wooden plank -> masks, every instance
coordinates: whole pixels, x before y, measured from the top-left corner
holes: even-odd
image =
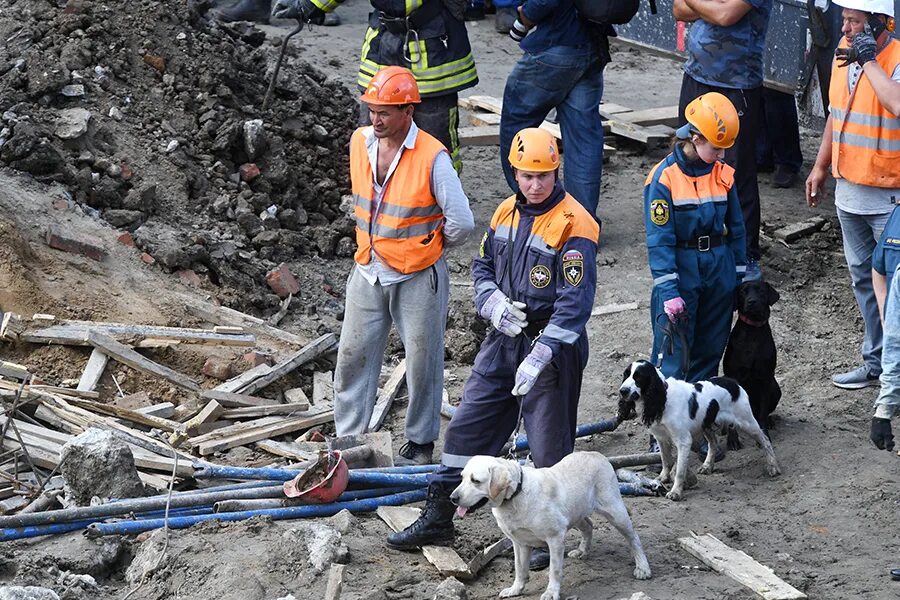
[[[501,117],[499,114],[491,112],[474,112],[469,117],[471,125],[475,127],[484,127],[499,126],[501,121]]]
[[[289,415],[293,413],[309,411],[310,405],[308,402],[299,402],[300,403],[278,404],[269,406],[251,407],[247,407],[225,410],[221,416],[226,419],[232,419],[253,418],[276,415]]]
[[[239,346],[256,346],[255,336],[250,334],[238,335],[219,334],[209,330],[185,328],[69,320],[62,320],[48,327],[29,327],[19,336],[20,340],[36,343],[57,343],[73,345],[89,345],[88,338],[89,333],[94,332],[116,340],[134,343],[144,339],[153,338],[164,340],[174,340],[187,343]]]
[[[95,347],[91,353],[90,357],[78,383],[77,390],[82,391],[94,391],[106,367],[109,357],[100,350]]]
[[[502,100],[495,97],[483,95],[473,95],[466,98],[472,107],[499,114],[502,113]]]
[[[620,113],[615,115],[615,119],[625,121],[643,126],[661,125],[665,125],[673,128],[678,127],[679,119],[678,105],[673,105],[642,110],[638,110]]]
[[[394,369],[388,380],[378,395],[373,413],[367,430],[371,432],[378,431],[382,425],[389,411],[393,401],[396,397],[401,387],[405,383],[406,373],[406,359],[404,358]]]
[[[97,391],[80,391],[76,389],[45,385],[31,385],[25,387],[29,391],[43,391],[66,396],[75,398],[90,399],[98,399],[100,395]]]
[[[200,396],[202,399],[215,400],[224,407],[230,408],[269,406],[278,404],[276,400],[243,394],[220,391],[214,389],[201,392]]]
[[[287,390],[283,393],[285,401],[288,403],[298,403],[305,402],[309,405],[309,400],[307,396],[304,391],[300,388],[294,388]]]
[[[213,391],[219,392],[232,393],[236,392],[256,379],[271,372],[271,367],[266,364],[260,364],[232,378],[213,388]]]
[[[239,326],[214,326],[212,330],[216,333],[231,335],[239,335],[245,333],[244,328]]]
[[[266,324],[263,320],[227,307],[219,307],[186,299],[185,304],[186,310],[193,315],[214,324],[240,326],[256,334],[265,336],[299,346],[303,346],[309,341],[292,333]]]
[[[462,128],[474,130],[499,126],[501,118],[499,114],[491,112],[475,112],[470,115],[470,121],[474,127],[470,128]],[[549,132],[558,140],[562,140],[561,130],[559,125],[548,121],[543,121],[539,127],[544,130]],[[617,149],[604,143],[604,157],[614,154]],[[472,145],[490,145],[489,143],[469,144]],[[497,144],[499,144],[499,137],[497,137]],[[493,138],[489,137],[484,140],[493,139]]]
[[[487,547],[470,560],[468,567],[468,577],[474,577],[488,564],[495,558],[505,551],[512,547],[512,541],[508,538],[504,537]]]
[[[639,302],[629,302],[627,303],[614,303],[601,306],[592,310],[591,316],[598,316],[639,309]]]
[[[110,404],[104,404],[87,400],[72,398],[67,401],[73,405],[97,413],[109,416],[121,418],[126,420],[170,433],[183,430],[184,426],[181,423],[146,414],[133,410]]]
[[[31,374],[25,366],[16,363],[5,361],[0,361],[0,376],[12,379],[25,380],[29,378]]]
[[[691,532],[691,537],[678,538],[679,544],[689,553],[716,571],[725,575],[747,587],[766,600],[783,600],[806,599],[807,595],[794,588],[776,576],[771,568],[761,564],[745,553],[731,548],[710,534],[699,536]]]
[[[611,134],[636,141],[651,148],[656,148],[661,147],[669,143],[674,132],[674,129],[661,125],[657,125],[650,127],[645,127],[623,121],[610,119],[608,122]]]
[[[459,141],[462,146],[490,146],[499,144],[499,127],[491,126],[493,127],[462,127],[458,129],[458,137]]]
[[[342,590],[345,565],[334,563],[331,564],[325,593],[324,600],[340,600]]]
[[[175,405],[169,401],[135,409],[136,412],[143,414],[166,419],[170,419],[174,415],[175,409]]]
[[[313,393],[312,404],[315,406],[321,406],[325,404],[334,404],[334,394],[333,373],[329,371],[327,372],[314,372],[313,377]]]
[[[239,423],[204,434],[192,437],[189,441],[190,444],[195,446],[205,442],[233,436],[265,427],[271,425],[286,422],[287,418],[280,416],[274,416],[270,417],[265,417],[250,421]]]
[[[334,333],[327,333],[312,342],[285,360],[272,367],[270,372],[254,380],[250,383],[236,391],[245,394],[252,394],[293,371],[300,366],[337,347],[338,339]]]
[[[604,116],[611,115],[615,115],[620,113],[624,113],[633,112],[632,109],[621,105],[609,102],[604,101],[599,105],[599,110],[600,114]]]
[[[442,546],[423,546],[422,551],[426,559],[444,576],[453,576],[463,578],[471,577],[468,564],[450,547]],[[393,531],[401,531],[414,522],[420,514],[420,509],[411,507],[399,506],[395,507],[389,506],[378,506],[376,513]]]
[[[188,433],[192,433],[198,431],[201,426],[214,421],[223,415],[225,408],[215,400],[210,400],[202,410],[195,416],[184,423],[184,427]]]
[[[104,353],[118,361],[131,367],[164,379],[180,387],[195,392],[201,392],[200,387],[197,382],[182,374],[148,359],[132,349],[101,333],[91,331],[88,335],[88,342],[93,346],[101,349]]]
[[[808,220],[798,223],[791,224],[780,228],[775,231],[773,235],[777,239],[783,240],[785,242],[792,242],[812,234],[821,229],[828,222],[825,218],[820,216],[816,216]]]
[[[333,421],[335,412],[330,408],[320,412],[307,411],[306,415],[298,418],[291,418],[281,423],[261,428],[223,439],[210,441],[199,445],[199,453],[204,456],[227,449],[252,443],[266,438],[275,437],[328,422]]]
[[[318,453],[301,447],[300,445],[294,442],[280,442],[270,439],[266,439],[255,442],[255,446],[264,451],[274,455],[302,462],[317,459]]]

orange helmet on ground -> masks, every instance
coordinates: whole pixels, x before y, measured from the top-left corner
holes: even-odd
[[[701,95],[690,102],[685,109],[685,117],[689,124],[677,129],[676,136],[687,140],[692,132],[697,132],[717,148],[729,148],[733,146],[738,135],[740,126],[738,113],[731,101],[723,94],[716,92],[710,92]]]
[[[367,88],[361,98],[362,102],[372,105],[402,105],[422,102],[416,81],[411,71],[405,68],[396,66],[389,66],[380,70],[372,77]]]
[[[556,170],[560,165],[560,158],[556,139],[548,132],[539,128],[527,128],[518,132],[513,138],[508,158],[512,167],[525,171],[538,172],[547,172]]]

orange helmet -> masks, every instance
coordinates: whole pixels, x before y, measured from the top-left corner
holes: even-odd
[[[696,131],[717,148],[728,148],[732,147],[738,135],[740,126],[738,113],[731,101],[721,93],[715,92],[710,92],[701,95],[690,102],[685,109],[685,117],[689,124],[679,129],[675,134],[680,138],[689,138],[691,131]]]
[[[560,165],[560,158],[556,139],[548,132],[539,128],[527,128],[518,132],[513,139],[508,158],[512,167],[525,171],[536,172],[547,172],[556,170]]]
[[[361,97],[361,101],[370,105],[402,105],[421,102],[417,83],[411,71],[405,68],[396,66],[389,66],[378,71],[371,79],[366,90]]]

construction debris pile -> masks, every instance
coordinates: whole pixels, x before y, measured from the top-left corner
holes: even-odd
[[[264,112],[260,108],[281,42],[246,24],[222,25],[205,19],[206,6],[171,0],[140,2],[70,0],[62,7],[49,2],[0,1],[0,162],[42,180],[61,182],[72,194],[68,201],[116,228],[132,232],[134,243],[165,270],[192,270],[234,304],[266,309],[275,307],[279,299],[267,289],[265,275],[280,264],[304,255],[347,256],[352,252],[352,224],[340,204],[348,190],[346,146],[355,124],[357,103],[344,86],[296,58],[298,42],[292,40],[270,107]]]

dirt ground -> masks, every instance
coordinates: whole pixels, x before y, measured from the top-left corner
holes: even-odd
[[[677,537],[708,532],[765,564],[809,597],[829,600],[898,598],[900,585],[887,577],[887,568],[900,565],[896,529],[900,495],[896,454],[876,451],[866,438],[875,389],[849,392],[832,387],[829,375],[857,365],[863,328],[853,299],[832,202],[808,210],[800,188],[776,190],[760,175],[764,233],[818,214],[830,219],[826,229],[787,247],[764,236],[763,272],[782,295],[770,318],[779,351],[778,377],[784,393],[771,435],[784,475],[773,480],[765,476],[761,450],[754,447],[731,453],[678,504],[659,497],[625,499],[654,571],[651,581],[634,581],[629,553],[620,536],[604,523],[598,523],[592,556],[566,562],[563,595],[584,600],[616,600],[641,590],[654,599],[750,599],[754,593],[705,567],[678,547]],[[182,294],[198,293],[158,267],[142,264],[137,252],[114,242],[118,231],[100,224],[75,205],[55,210],[50,205],[66,191],[61,185],[38,183],[26,175],[4,169],[0,175],[0,308],[22,313],[50,312],[67,317],[196,326],[183,310]],[[651,282],[643,239],[640,186],[657,158],[621,144],[605,167],[600,212],[604,222],[595,305],[638,301],[641,309],[592,318],[589,326],[591,359],[585,375],[579,423],[613,416],[616,392],[623,366],[650,350],[648,307]],[[297,523],[260,521],[238,525],[207,525],[174,532],[163,564],[132,599],[236,600],[317,599],[324,594],[326,578],[309,567],[293,532]],[[0,549],[0,583],[48,586],[67,598],[120,599],[128,590],[122,574],[141,543],[131,538],[94,542],[72,534],[4,544]],[[430,599],[442,578],[420,553],[397,553],[383,546],[388,527],[373,515],[361,515],[342,537],[350,549],[343,600]],[[453,309],[460,324],[472,321],[468,265],[495,205],[509,193],[500,174],[497,148],[464,148],[463,184],[469,195],[478,230],[465,246],[451,251]],[[678,63],[617,45],[606,75],[605,100],[639,109],[676,104],[681,75]],[[298,40],[299,56],[354,89],[356,62],[369,5],[361,0],[350,0],[340,10],[342,26],[303,31]],[[520,52],[510,40],[494,32],[491,19],[468,25],[482,83],[470,92],[501,97],[505,78]],[[39,367],[48,378],[66,379],[80,375],[88,351],[59,348],[0,349],[0,356]],[[103,238],[110,255],[101,264],[49,249],[41,238],[51,222]],[[350,260],[307,257],[290,263],[307,289],[328,286],[340,300]],[[627,422],[615,432],[580,440],[577,448],[615,455],[644,451],[647,435],[637,422]],[[501,534],[488,511],[482,510],[460,522],[456,548],[465,560]],[[500,556],[466,587],[469,599],[491,599],[512,580],[512,556]],[[305,336],[340,328],[336,315],[294,310],[282,326]],[[191,373],[199,372],[203,353],[157,351],[150,356]],[[151,397],[178,401],[177,392],[121,368],[127,392],[151,385]],[[94,575],[101,587],[89,590],[62,585],[55,569]],[[450,399],[458,399],[470,367],[455,360],[448,363]],[[216,457],[231,463],[257,464],[268,459],[249,450]],[[818,131],[802,131],[807,168],[818,143]],[[398,403],[387,424],[401,444],[403,403]],[[528,585],[526,598],[538,598],[546,583],[546,573],[537,573]],[[290,23],[263,27],[269,35],[284,35]],[[214,286],[202,290],[215,297]]]

